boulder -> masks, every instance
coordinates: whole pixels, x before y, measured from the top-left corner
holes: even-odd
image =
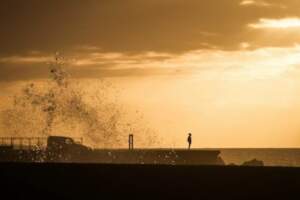
[[[256,159],[252,159],[254,160],[247,161],[242,164],[242,166],[264,166],[264,162]]]

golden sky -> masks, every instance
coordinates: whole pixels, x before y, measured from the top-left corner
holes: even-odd
[[[194,146],[199,147],[300,147],[300,68],[300,0],[211,0],[207,1],[191,0],[88,0],[84,1],[74,0],[55,0],[49,1],[29,0],[25,1],[7,0],[0,3],[0,45],[0,97],[2,101],[0,106],[5,107],[4,99],[13,93],[16,85],[24,81],[31,81],[46,78],[48,69],[46,64],[53,56],[56,51],[62,52],[70,61],[69,70],[78,80],[107,78],[122,89],[121,100],[128,108],[137,109],[143,112],[150,125],[163,137],[167,146],[185,146],[187,132],[193,132]]]

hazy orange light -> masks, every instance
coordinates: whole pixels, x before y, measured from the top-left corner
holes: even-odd
[[[300,19],[298,18],[293,18],[275,19],[269,19],[261,18],[258,23],[251,24],[247,25],[251,28],[257,29],[272,28],[300,28]]]

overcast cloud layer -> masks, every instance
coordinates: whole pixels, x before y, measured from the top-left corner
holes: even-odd
[[[208,1],[190,0],[167,0],[163,1],[155,0],[99,0],[93,0],[81,1],[77,0],[51,1],[27,0],[7,0],[1,1],[0,12],[1,35],[0,62],[0,81],[25,80],[45,77],[47,70],[46,64],[57,51],[63,52],[70,59],[75,74],[86,77],[131,76],[166,74],[174,74],[190,72],[197,67],[203,69],[205,65],[209,58],[215,59],[215,54],[222,56],[242,55],[248,52],[254,56],[260,56],[261,50],[270,50],[277,48],[285,52],[291,49],[300,42],[299,32],[300,28],[300,0],[212,0]],[[191,61],[187,60],[191,54],[200,58],[191,68]],[[215,67],[207,64],[206,68]]]

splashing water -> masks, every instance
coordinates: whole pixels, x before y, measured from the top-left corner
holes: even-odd
[[[2,111],[1,116],[5,132],[11,136],[38,136],[61,135],[73,137],[83,137],[87,144],[94,147],[102,147],[106,148],[110,147],[125,147],[127,144],[127,138],[129,133],[134,133],[140,146],[147,147],[157,145],[157,138],[155,133],[144,125],[140,116],[136,115],[131,121],[126,117],[126,113],[122,107],[117,101],[117,94],[112,85],[100,79],[96,84],[93,79],[93,92],[86,92],[86,88],[77,80],[71,78],[68,72],[64,69],[67,62],[65,58],[57,54],[54,61],[49,63],[50,79],[43,81],[28,83],[25,85],[19,94],[12,97],[12,106]]]

